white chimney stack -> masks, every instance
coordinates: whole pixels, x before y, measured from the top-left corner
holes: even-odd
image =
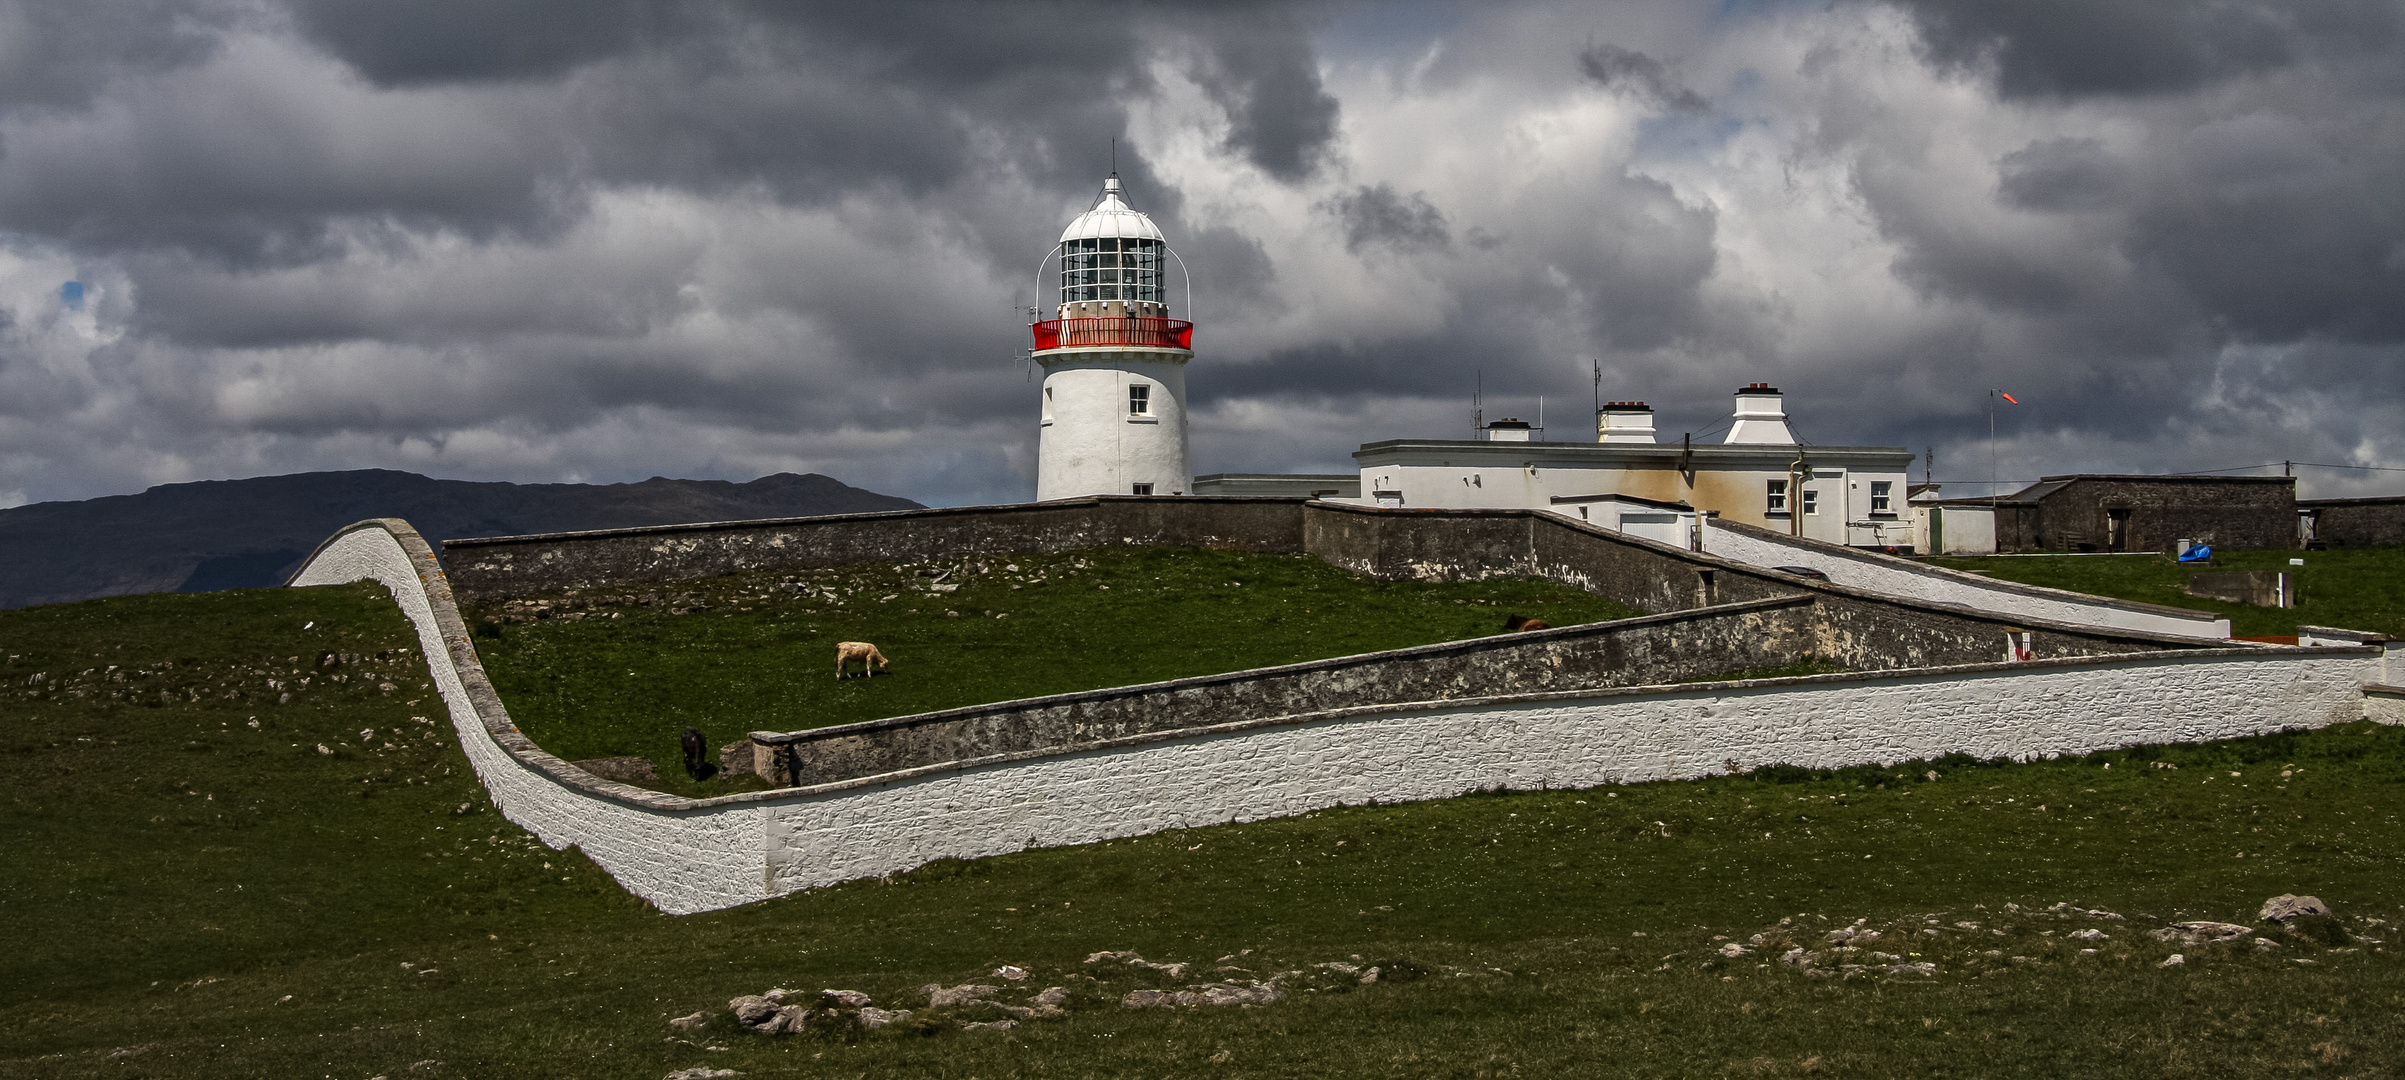
[[[1638,401],[1619,402],[1609,402],[1598,412],[1597,439],[1598,443],[1656,443],[1656,431],[1653,420],[1653,411],[1646,403]]]
[[[1761,444],[1794,445],[1798,442],[1786,422],[1781,391],[1764,383],[1754,383],[1735,392],[1734,422],[1723,444]]]
[[[1532,426],[1525,421],[1515,418],[1503,418],[1490,423],[1486,430],[1487,440],[1493,442],[1531,442]]]

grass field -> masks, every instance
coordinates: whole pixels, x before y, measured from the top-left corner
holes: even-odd
[[[1938,565],[1975,571],[2004,580],[2229,615],[2235,635],[2252,636],[2293,634],[2298,625],[2321,625],[2405,636],[2405,546],[2321,551],[2217,551],[2210,567],[2182,565],[2166,554],[1971,557],[1930,560]],[[2198,570],[2281,570],[2295,574],[2301,604],[2293,609],[2264,608],[2194,597],[2183,591],[2190,574]],[[2290,559],[2303,559],[2303,567],[2290,566]]]
[[[535,599],[468,611],[480,654],[515,722],[541,746],[570,760],[625,755],[651,757],[667,790],[699,796],[752,786],[741,776],[693,784],[681,773],[680,731],[696,725],[718,746],[755,730],[795,730],[1004,700],[1217,673],[1496,634],[1510,612],[1542,618],[1556,626],[1628,617],[1639,613],[1575,588],[1520,577],[1468,583],[1381,582],[1352,574],[1310,557],[1180,549],[1119,550],[747,575]],[[892,662],[878,677],[836,680],[831,663],[836,641],[872,640]]]
[[[546,850],[487,808],[428,692],[405,623],[374,587],[127,598],[0,613],[0,835],[10,871],[0,878],[0,1077],[658,1077],[700,1064],[766,1077],[2299,1076],[2385,1076],[2405,1068],[2405,970],[2385,947],[2405,909],[2396,820],[2405,807],[2405,731],[2369,726],[2016,765],[1945,761],[1817,775],[1787,768],[1701,781],[1376,806],[959,863],[701,916],[665,917],[628,897],[577,855]],[[734,1030],[725,1002],[774,987],[859,989],[888,1005],[925,1008],[913,987],[975,979],[1008,962],[1071,991],[1067,1017],[994,1033],[934,1029],[766,1038]],[[1253,1008],[1122,1009],[1121,994],[1178,981],[1084,958],[1120,948],[1203,966],[1184,982],[1314,970],[1284,1001]],[[2316,893],[2341,917],[2302,934],[2260,930],[2277,947],[2172,945],[2145,932],[2175,918],[2250,922],[2263,898]],[[1815,977],[1776,958],[1792,942],[1841,972],[1828,931],[1857,923],[1885,934],[1855,953],[1856,977]],[[1356,987],[1309,966],[1354,957],[1409,978]],[[666,1019],[715,1008],[702,1031],[676,1032]],[[1926,962],[1936,974],[1882,974],[1877,967]]]

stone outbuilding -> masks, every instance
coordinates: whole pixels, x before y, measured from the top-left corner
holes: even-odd
[[[2047,477],[2027,489],[1994,500],[1996,541],[1999,550],[2134,551],[2170,550],[2181,539],[2234,549],[2278,549],[2298,546],[2298,508],[2294,477],[2190,476],[2078,474]]]
[[[2405,496],[2304,500],[2297,502],[2300,536],[2308,546],[2343,548],[2405,544]]]

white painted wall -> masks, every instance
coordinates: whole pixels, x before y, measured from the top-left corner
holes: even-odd
[[[806,789],[691,802],[593,779],[523,741],[491,692],[431,551],[403,522],[353,525],[314,553],[292,584],[383,581],[415,625],[468,756],[502,812],[555,847],[578,846],[628,889],[673,914],[719,909],[791,891],[910,869],[942,857],[968,858],[1143,834],[1183,826],[1264,819],[1352,803],[1440,798],[1497,786],[1526,790],[1695,777],[1777,762],[1823,768],[1965,752],[1984,757],[2080,753],[2135,743],[2207,740],[2356,719],[2366,714],[2361,682],[2380,660],[2364,650],[2237,649],[1861,675],[1539,695],[1355,709],[1132,739],[1076,753],[1024,755]]]
[[[1170,350],[1075,349],[1037,355],[1046,372],[1042,387],[1037,499],[1041,501],[1101,494],[1130,495],[1138,483],[1152,483],[1154,495],[1184,494],[1191,491],[1184,368],[1191,354]],[[1149,414],[1130,414],[1130,386],[1149,385]]]
[[[1912,544],[1916,552],[1927,554],[1956,555],[1974,555],[1993,554],[1997,550],[1994,511],[1985,507],[1923,505],[1912,507]],[[1936,541],[1936,525],[1942,516],[1942,551]]]
[[[501,813],[556,849],[578,847],[623,886],[673,915],[735,906],[771,896],[762,869],[760,807],[723,805],[665,812],[608,798],[560,779],[564,773],[584,777],[598,787],[674,804],[687,803],[594,778],[526,743],[514,749],[502,745],[501,734],[523,743],[493,694],[430,550],[414,531],[368,521],[338,534],[314,553],[289,584],[296,586],[336,584],[366,579],[385,584],[416,628],[433,677],[470,763]]]
[[[2079,625],[2166,634],[2203,639],[2227,639],[2231,633],[2229,619],[2206,612],[2189,612],[2001,581],[1841,546],[1798,541],[1788,537],[1766,537],[1708,519],[1703,532],[1703,551],[1736,561],[1762,567],[1802,565],[1823,571],[1834,583],[1931,602],[1963,604],[1978,610]]]

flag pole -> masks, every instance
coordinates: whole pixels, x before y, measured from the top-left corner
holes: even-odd
[[[1996,426],[1996,389],[1991,388],[1988,398],[1988,418],[1990,422],[1991,466],[1990,498],[1991,502],[1991,518],[1993,518],[1998,501],[1998,485],[1999,481]]]

